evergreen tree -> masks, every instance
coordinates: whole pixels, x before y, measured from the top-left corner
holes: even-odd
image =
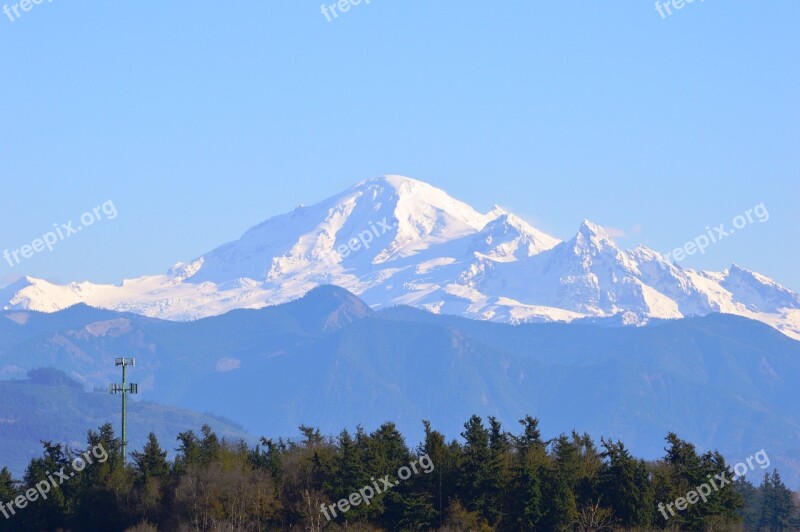
[[[591,437],[587,433],[579,434],[573,430],[571,437],[571,445],[577,454],[577,475],[571,488],[572,488],[576,498],[576,503],[579,509],[591,506],[595,504],[598,497],[597,488],[598,475],[602,467],[602,458]]]
[[[23,481],[25,486],[33,487],[38,483],[49,482],[47,499],[40,498],[34,503],[30,504],[24,509],[17,509],[14,523],[23,525],[18,529],[43,530],[52,530],[63,526],[68,523],[71,516],[71,508],[69,495],[70,483],[55,473],[68,474],[70,465],[69,459],[60,444],[53,445],[50,441],[41,442],[44,448],[44,457],[32,459],[28,466]],[[55,479],[55,484],[50,480],[51,476]]]
[[[217,460],[219,457],[221,450],[221,444],[218,438],[209,425],[204,424],[201,428],[202,439],[200,441],[200,463],[203,465],[207,465]]]
[[[126,500],[131,493],[133,485],[131,471],[124,466],[121,448],[121,441],[115,437],[112,424],[103,424],[97,432],[89,431],[87,435],[87,449],[80,453],[70,453],[73,465],[79,455],[85,463],[85,468],[73,479],[69,481],[69,486],[75,490],[72,504],[75,508],[74,515],[69,523],[77,530],[110,530],[123,529],[130,524],[136,509],[127,504]]]
[[[256,467],[268,471],[275,482],[276,486],[282,483],[284,467],[284,457],[287,453],[287,443],[280,437],[276,443],[271,439],[262,437],[259,444],[257,444],[250,454],[249,461]]]
[[[733,475],[724,458],[720,453],[715,451],[704,453],[701,458],[701,472],[705,478],[704,483],[708,483],[714,478],[720,489],[712,491],[707,501],[689,506],[693,511],[689,515],[696,515],[700,518],[695,522],[706,528],[731,527],[740,520],[739,511],[742,505],[742,500],[732,481]],[[721,487],[722,482],[716,475],[724,476],[725,478],[731,482]],[[691,489],[696,491],[696,486]]]
[[[15,484],[7,467],[3,467],[0,471],[0,504],[3,504],[2,515],[0,519],[0,532],[10,532],[19,528],[14,525],[15,521],[7,508],[6,510],[5,504],[12,501],[18,494]]]
[[[761,491],[743,477],[739,477],[735,482],[735,489],[739,494],[743,502],[743,507],[739,510],[739,515],[743,522],[745,530],[758,530],[759,526],[761,506]]]
[[[490,460],[491,454],[489,447],[489,433],[484,426],[480,417],[473,415],[465,425],[465,431],[461,434],[465,441],[459,466],[458,497],[468,511],[478,512],[483,518],[488,512],[488,507],[490,503],[487,487],[491,482]]]
[[[800,517],[792,497],[792,493],[783,483],[779,474],[776,469],[771,475],[765,474],[761,489],[761,505],[758,526],[760,530],[781,531],[796,530],[800,529]]]
[[[432,509],[429,527],[444,526],[444,511],[448,501],[454,497],[456,480],[455,474],[457,458],[453,454],[450,448],[446,443],[444,435],[437,431],[433,430],[431,424],[427,419],[423,421],[425,437],[418,450],[418,455],[428,457],[434,466],[434,470],[428,474],[418,475],[417,484],[426,495],[428,504]]]
[[[668,503],[683,498],[689,491],[709,480],[704,474],[700,457],[696,453],[695,446],[678,438],[675,433],[669,433],[666,438],[668,445],[665,458],[666,476],[661,479],[662,485],[666,485],[667,490],[659,490],[659,500]],[[695,504],[681,511],[674,507],[666,507],[665,512],[669,517],[668,521],[663,518],[663,513],[656,517],[659,524],[684,526],[691,529],[701,529],[703,524],[703,516]]]
[[[482,517],[491,524],[503,528],[508,520],[511,509],[511,500],[514,496],[509,490],[511,469],[510,435],[502,430],[501,423],[494,417],[489,416],[489,460],[487,466],[487,479],[483,486],[486,493],[486,502],[482,512]]]
[[[602,502],[610,508],[616,521],[623,527],[629,528],[640,527],[650,527],[653,522],[653,513],[654,493],[645,461],[634,459],[622,442],[600,440],[605,451],[603,455],[606,461],[599,475],[599,490]]]
[[[202,454],[200,442],[194,431],[190,430],[178,434],[177,439],[180,443],[177,449],[177,455],[175,459],[173,468],[179,475],[184,473],[191,467],[200,465],[202,460]]]
[[[542,504],[541,468],[529,452],[525,454],[517,456],[512,480],[513,492],[516,496],[512,499],[509,519],[515,524],[518,529],[529,530],[535,529],[543,515]]]
[[[408,492],[408,485],[398,480],[396,473],[400,467],[407,466],[411,459],[411,454],[402,435],[394,423],[389,422],[384,424],[371,434],[368,449],[368,470],[370,474],[370,481],[377,481],[383,492],[375,498],[376,507],[372,511],[381,511],[379,522],[386,528],[392,528],[403,519],[405,510],[404,497]],[[389,483],[398,485],[391,489],[385,487],[379,479],[388,476]]]
[[[656,518],[657,525],[676,525],[693,530],[728,528],[740,520],[739,511],[742,500],[731,482],[732,474],[721,454],[712,451],[698,457],[694,445],[678,438],[673,432],[666,437],[669,445],[665,459],[665,470],[656,471],[656,486],[657,500],[660,504]],[[687,498],[690,492],[697,494],[701,485],[706,485],[710,492],[702,503],[696,502],[692,505]],[[679,504],[685,506],[684,510],[679,510]],[[668,520],[663,517],[666,513]]]
[[[161,448],[155,434],[151,431],[148,436],[148,440],[144,447],[142,452],[134,451],[131,454],[135,469],[142,483],[146,483],[150,478],[158,478],[166,476],[170,470],[168,461],[166,460],[167,452]]]
[[[543,530],[562,530],[571,524],[577,516],[576,502],[565,473],[555,465],[544,470],[543,481],[543,498],[546,502],[540,523]]]
[[[150,520],[158,520],[162,510],[162,501],[165,496],[165,489],[170,472],[170,465],[166,458],[167,452],[161,448],[155,434],[151,432],[148,436],[148,440],[144,447],[142,452],[136,451],[131,453],[134,464],[134,469],[136,477],[135,481],[141,513],[144,518]]]
[[[541,438],[541,434],[538,427],[538,419],[527,416],[519,422],[523,427],[522,435],[512,438],[514,454],[514,460],[512,480],[512,491],[515,495],[512,499],[509,520],[513,522],[517,529],[528,530],[534,529],[542,518],[543,513],[542,504],[542,474],[547,462],[545,443]]]

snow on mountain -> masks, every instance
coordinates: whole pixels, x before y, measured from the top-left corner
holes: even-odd
[[[271,218],[245,232],[240,239],[225,244],[187,263],[178,263],[165,274],[123,281],[120,285],[98,285],[87,282],[58,285],[28,276],[0,292],[5,309],[28,309],[51,312],[82,302],[94,306],[174,320],[186,320],[219,314],[235,308],[257,308],[296,299],[318,285],[336,284],[357,294],[375,308],[404,303],[437,312],[505,322],[548,321],[619,317],[619,323],[640,324],[651,318],[675,318],[719,312],[737,314],[762,321],[800,340],[800,295],[759,274],[734,265],[723,272],[704,272],[676,267],[658,253],[643,246],[622,251],[604,229],[585,219],[574,237],[563,242],[538,230],[498,205],[484,215],[429,184],[398,175],[366,180],[329,199]]]

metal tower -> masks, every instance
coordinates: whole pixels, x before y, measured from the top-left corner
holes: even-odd
[[[122,366],[122,384],[115,383],[109,384],[109,394],[122,394],[122,429],[121,442],[123,465],[127,459],[126,449],[127,441],[126,411],[127,409],[127,393],[138,394],[138,384],[133,383],[128,384],[126,378],[126,366],[135,367],[135,358],[115,358],[115,366]]]

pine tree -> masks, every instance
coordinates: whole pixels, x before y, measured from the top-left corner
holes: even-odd
[[[615,520],[623,527],[629,528],[640,527],[651,527],[653,520],[653,499],[654,495],[646,465],[644,461],[633,458],[622,442],[608,441],[601,439],[601,443],[605,451],[602,455],[606,460],[599,475],[599,491],[601,495],[601,502],[611,508]]]
[[[384,491],[375,498],[373,511],[383,511],[378,522],[388,529],[393,527],[403,519],[405,502],[404,497],[408,492],[409,486],[397,478],[396,473],[400,467],[407,466],[411,459],[411,454],[402,435],[394,423],[386,422],[370,435],[367,467],[371,481],[375,479]],[[390,483],[397,484],[392,489],[386,488],[379,479],[387,476]]]
[[[598,497],[597,488],[598,476],[602,467],[602,458],[591,437],[586,433],[580,434],[573,430],[571,437],[571,444],[577,452],[578,466],[576,479],[571,487],[576,497],[576,503],[579,509],[594,506]]]
[[[668,503],[684,497],[687,493],[708,480],[705,476],[700,458],[697,454],[694,445],[678,438],[676,434],[670,432],[666,438],[668,445],[666,452],[665,461],[667,477],[663,479],[667,486],[667,491],[659,493],[659,500]],[[703,517],[695,504],[681,511],[674,507],[667,507],[669,519],[668,524],[683,526],[692,529],[701,529],[703,525]],[[658,517],[659,522],[665,524],[663,517]]]
[[[86,459],[87,465],[68,485],[75,490],[70,502],[74,509],[73,516],[69,523],[75,530],[108,530],[123,529],[130,524],[131,516],[136,509],[125,503],[125,499],[131,492],[133,485],[132,473],[124,464],[121,449],[121,441],[115,438],[112,424],[103,424],[97,432],[89,431],[87,435],[87,450],[81,455]]]
[[[540,524],[543,530],[560,530],[565,528],[574,521],[577,515],[576,501],[564,472],[555,466],[546,469],[543,478],[543,499],[548,502],[544,505],[544,509]]]
[[[735,523],[741,520],[739,511],[743,503],[741,497],[732,482],[713,491],[706,502],[698,503],[689,507],[694,510],[690,515],[699,515],[699,520],[705,528],[731,527]],[[706,483],[725,472],[725,479],[731,480],[733,475],[724,458],[721,454],[715,451],[704,453],[701,457],[701,463],[700,467]],[[717,485],[721,484],[722,480],[718,480]],[[691,489],[696,491],[696,486]]]
[[[202,460],[202,455],[200,441],[194,431],[190,430],[178,434],[177,439],[180,443],[177,449],[177,455],[175,459],[173,469],[179,474],[185,473],[190,467],[199,466]]]
[[[512,481],[513,491],[515,495],[511,502],[511,508],[509,518],[520,530],[534,530],[543,516],[542,501],[541,470],[529,453],[517,457]]]
[[[352,493],[356,492],[365,485],[369,484],[369,478],[364,467],[365,459],[355,441],[347,430],[343,430],[338,437],[337,442],[338,443],[331,485],[326,487],[326,491],[330,492],[335,500],[346,498]],[[348,520],[353,520],[365,517],[371,512],[368,504],[361,504],[358,506],[352,507],[348,513]]]
[[[74,485],[64,481],[56,475],[55,480],[55,486],[50,480],[49,491],[46,499],[39,499],[34,503],[28,506],[23,513],[17,510],[21,515],[14,516],[16,525],[22,524],[19,529],[42,530],[52,530],[63,526],[70,520],[69,490],[74,489]],[[56,472],[67,472],[70,468],[69,459],[60,444],[53,445],[49,440],[42,443],[44,450],[43,458],[34,458],[29,464],[23,479],[23,485],[32,487],[41,482],[45,482]]]
[[[744,477],[739,477],[735,482],[735,488],[741,497],[743,502],[743,507],[739,510],[739,515],[743,521],[745,530],[758,530],[758,526],[760,518],[761,502],[761,491]]]
[[[200,463],[203,465],[207,465],[215,461],[219,458],[221,450],[221,444],[218,438],[209,425],[205,424],[201,427],[202,438],[200,441]]]
[[[457,457],[451,452],[451,448],[447,445],[444,435],[432,429],[431,424],[427,419],[423,421],[425,437],[417,452],[419,456],[427,456],[435,469],[430,473],[418,475],[418,484],[426,494],[428,504],[433,510],[429,527],[441,527],[444,523],[444,511],[447,506],[447,501],[454,497],[456,480],[456,465]]]
[[[779,474],[776,469],[771,475],[765,474],[761,489],[761,501],[760,516],[758,528],[773,531],[796,530],[800,527],[800,516],[792,498],[792,493],[783,483]]]
[[[566,482],[569,489],[573,494],[577,495],[579,483],[583,475],[582,466],[582,460],[580,448],[575,442],[562,433],[553,443],[553,452],[555,465],[560,475]]]
[[[140,506],[140,511],[144,518],[150,520],[158,520],[161,515],[165,488],[170,472],[170,465],[166,459],[167,452],[161,448],[155,434],[151,432],[148,436],[148,440],[144,447],[142,452],[136,451],[130,453],[134,464],[133,468],[137,477],[135,482]]]
[[[12,476],[7,467],[3,467],[0,471],[0,504],[4,505],[14,499],[18,495],[18,491],[15,486]],[[2,512],[6,514],[0,518],[0,532],[10,532],[18,529],[18,524],[16,526],[13,518],[4,506]]]
[[[459,469],[458,492],[458,497],[468,511],[478,512],[485,519],[485,511],[490,502],[486,487],[490,482],[490,464],[489,433],[484,426],[480,417],[473,415],[465,425],[465,431],[460,434],[465,441]]]
[[[280,437],[276,443],[271,439],[262,437],[259,444],[252,450],[249,456],[249,461],[254,467],[265,470],[269,472],[277,487],[282,483],[284,468],[284,456],[287,452],[287,446],[285,441]]]
[[[155,434],[151,431],[148,436],[148,440],[144,447],[142,452],[134,451],[131,454],[135,469],[143,484],[152,478],[157,478],[165,476],[169,473],[169,464],[166,459],[168,453],[161,448]]]
[[[528,416],[519,421],[523,426],[523,435],[511,438],[514,451],[514,460],[512,482],[514,496],[512,501],[509,519],[516,525],[517,529],[528,530],[535,529],[543,516],[542,485],[542,473],[547,462],[545,444],[542,440],[538,425],[538,419]]]
[[[511,455],[510,450],[510,437],[508,433],[502,430],[501,424],[495,417],[489,416],[489,460],[487,466],[487,477],[484,487],[486,494],[486,502],[482,512],[483,518],[492,525],[503,527],[503,523],[507,520],[510,512],[511,499],[514,495],[510,493],[509,484]]]

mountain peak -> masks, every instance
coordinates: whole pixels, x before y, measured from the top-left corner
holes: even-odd
[[[573,248],[577,251],[581,250],[590,252],[593,254],[607,249],[617,255],[621,252],[611,237],[602,226],[595,224],[588,220],[584,220],[581,224],[577,233],[573,240]]]
[[[484,214],[433,185],[405,176],[389,174],[362,181],[331,197],[270,218],[246,231],[238,240],[223,244],[193,260],[178,263],[164,275],[143,276],[114,285],[83,283],[58,284],[26,277],[0,291],[0,307],[53,312],[81,302],[100,308],[128,311],[158,318],[184,320],[220,314],[237,308],[257,308],[293,300],[320,285],[338,285],[361,298],[358,302],[330,287],[313,291],[296,305],[303,313],[319,305],[318,323],[324,329],[367,315],[367,304],[378,308],[402,303],[439,312],[497,321],[570,320],[587,316],[604,316],[631,311],[639,316],[666,317],[722,311],[760,319],[800,338],[800,296],[765,277],[734,265],[723,273],[687,271],[667,263],[662,255],[642,247],[623,252],[603,227],[584,219],[573,238],[561,243],[497,204]]]
[[[599,237],[611,239],[606,231],[603,227],[593,223],[587,219],[584,219],[579,228],[578,233],[584,236],[589,237]]]
[[[722,272],[721,285],[735,295],[737,299],[751,310],[756,311],[772,311],[776,309],[800,309],[800,295],[786,288],[775,281],[757,272],[743,268],[734,263],[730,267]]]
[[[403,186],[410,186],[421,185],[436,188],[424,182],[407,176],[393,174],[388,174],[366,179],[355,184],[352,188],[357,189],[366,186],[378,184],[378,185],[385,184],[393,188],[397,189]]]
[[[299,322],[310,324],[315,328],[321,331],[330,331],[338,329],[349,323],[374,315],[374,311],[359,298],[347,290],[333,285],[321,285],[314,288],[301,297],[287,304],[285,308],[298,317]]]
[[[498,204],[494,204],[487,214],[490,218],[498,218],[504,215],[510,214],[510,212],[505,209]]]
[[[559,240],[534,228],[521,218],[509,212],[503,211],[500,215],[490,220],[475,237],[475,243],[472,249],[497,260],[506,261],[514,258],[519,259],[533,256],[557,245]],[[490,215],[503,210],[496,206],[490,211]]]

